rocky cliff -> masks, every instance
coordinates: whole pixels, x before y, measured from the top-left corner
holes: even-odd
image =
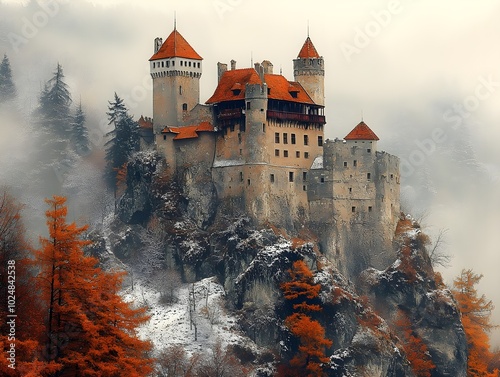
[[[294,261],[304,260],[314,274],[315,283],[320,284],[321,311],[314,317],[325,329],[327,338],[333,341],[332,347],[325,351],[331,361],[323,367],[328,376],[360,376],[381,377],[414,376],[400,333],[394,323],[398,312],[409,313],[412,333],[422,340],[435,367],[431,376],[465,376],[466,364],[466,342],[457,307],[450,293],[435,274],[425,249],[426,239],[415,222],[405,217],[401,219],[394,241],[395,249],[376,252],[398,256],[385,270],[366,269],[357,276],[345,276],[336,267],[335,260],[328,260],[335,252],[321,253],[314,229],[303,229],[300,234],[291,235],[271,225],[256,228],[247,217],[229,218],[217,211],[217,200],[209,183],[194,182],[192,173],[171,180],[162,176],[162,163],[154,154],[146,155],[142,154],[128,165],[127,190],[119,202],[118,217],[108,232],[107,241],[112,250],[126,263],[136,263],[137,258],[147,260],[150,249],[140,234],[155,229],[155,244],[160,246],[160,266],[178,271],[186,283],[214,276],[225,289],[225,308],[238,317],[239,330],[260,349],[270,350],[275,360],[266,362],[271,365],[290,358],[296,350],[297,343],[283,323],[288,313],[279,284],[289,278],[287,272]],[[255,375],[271,375],[270,369],[260,369],[257,357],[252,357]]]

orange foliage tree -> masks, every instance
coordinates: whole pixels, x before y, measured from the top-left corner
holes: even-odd
[[[66,219],[67,209],[64,197],[54,197],[46,201],[50,208],[46,213],[49,237],[40,239],[41,248],[34,251],[39,272],[37,279],[45,311],[45,322],[46,334],[43,353],[46,360],[60,365],[61,369],[58,375],[111,377],[120,375],[133,376],[147,376],[151,371],[151,361],[147,356],[151,344],[137,339],[136,328],[148,319],[144,308],[134,309],[118,295],[123,274],[106,272],[97,267],[97,259],[84,255],[82,248],[90,242],[82,240],[82,234],[88,227],[78,227],[75,223],[67,224]]]
[[[396,320],[395,325],[397,329],[409,362],[416,376],[421,377],[431,377],[431,370],[435,368],[435,366],[431,359],[426,345],[418,335],[412,331],[411,323],[407,315],[403,311],[399,311]]]
[[[317,312],[321,310],[318,298],[320,289],[320,285],[313,282],[313,275],[307,266],[303,261],[296,261],[288,272],[291,279],[280,286],[286,299],[290,301],[295,312],[285,319],[285,324],[293,335],[299,340],[298,352],[290,361],[290,366],[281,365],[278,370],[278,376],[288,376],[315,377],[324,375],[322,364],[329,362],[329,358],[325,356],[325,348],[331,347],[332,342],[325,338],[325,330],[318,321],[312,319],[306,312]]]
[[[37,376],[43,373],[54,372],[57,368],[39,360],[38,341],[43,329],[41,325],[41,311],[36,292],[33,288],[34,281],[28,257],[28,244],[24,237],[25,231],[21,215],[22,206],[10,195],[5,192],[0,196],[0,315],[2,319],[0,323],[0,347],[2,354],[0,361],[0,376]]]
[[[487,299],[484,295],[479,296],[475,287],[480,281],[483,275],[477,275],[471,270],[463,269],[459,277],[454,280],[454,285],[453,294],[458,303],[459,309],[462,315],[462,321],[468,344],[468,357],[467,372],[469,377],[497,377],[499,374],[498,370],[488,371],[488,365],[493,356],[490,351],[490,347],[489,338],[487,332],[495,327],[490,322],[491,312],[494,308],[492,301]]]

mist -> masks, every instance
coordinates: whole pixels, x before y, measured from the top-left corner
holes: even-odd
[[[500,225],[500,156],[497,146],[500,135],[500,51],[497,47],[500,28],[497,19],[500,9],[499,1],[410,1],[312,1],[308,3],[293,1],[234,0],[148,1],[0,1],[0,53],[9,57],[18,94],[17,109],[2,109],[0,117],[0,186],[10,186],[17,197],[36,213],[36,218],[43,219],[43,189],[35,182],[26,182],[31,165],[30,152],[36,143],[29,122],[43,85],[50,77],[58,62],[62,64],[75,103],[82,101],[94,150],[101,149],[108,130],[106,111],[115,91],[121,96],[134,116],[152,116],[151,84],[148,60],[153,53],[154,37],[166,38],[173,28],[175,11],[178,30],[204,59],[201,83],[201,101],[208,99],[216,86],[216,63],[235,59],[239,68],[250,67],[252,61],[271,60],[276,73],[282,72],[289,80],[293,79],[292,63],[308,33],[325,63],[327,138],[344,137],[362,118],[380,138],[380,148],[400,157],[402,162],[401,190],[404,210],[422,220],[426,232],[434,237],[442,229],[448,229],[443,251],[453,257],[449,268],[438,267],[449,285],[464,267],[485,275],[478,289],[500,306],[499,277],[500,254],[495,234]],[[70,176],[63,182],[69,194],[89,180]],[[82,169],[91,177],[102,162],[98,156]],[[500,308],[493,313],[493,322],[500,324]],[[494,333],[493,342],[500,346],[500,334]],[[89,208],[83,203],[74,203],[77,208]],[[90,187],[85,189],[89,197],[93,195]]]

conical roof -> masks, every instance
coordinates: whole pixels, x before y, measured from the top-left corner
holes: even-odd
[[[301,49],[298,55],[298,58],[320,58],[320,56],[314,46],[309,36],[308,36]]]
[[[160,48],[150,59],[150,61],[154,60],[177,57],[199,60],[202,60],[202,57],[196,52],[179,32],[175,28],[167,38]]]
[[[348,140],[379,140],[378,136],[362,121],[343,139]]]

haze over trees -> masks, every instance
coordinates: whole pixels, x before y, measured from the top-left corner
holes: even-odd
[[[5,54],[0,65],[0,104],[5,102],[10,101],[16,98],[16,89],[13,80],[12,76],[12,72],[9,59],[6,54]]]

